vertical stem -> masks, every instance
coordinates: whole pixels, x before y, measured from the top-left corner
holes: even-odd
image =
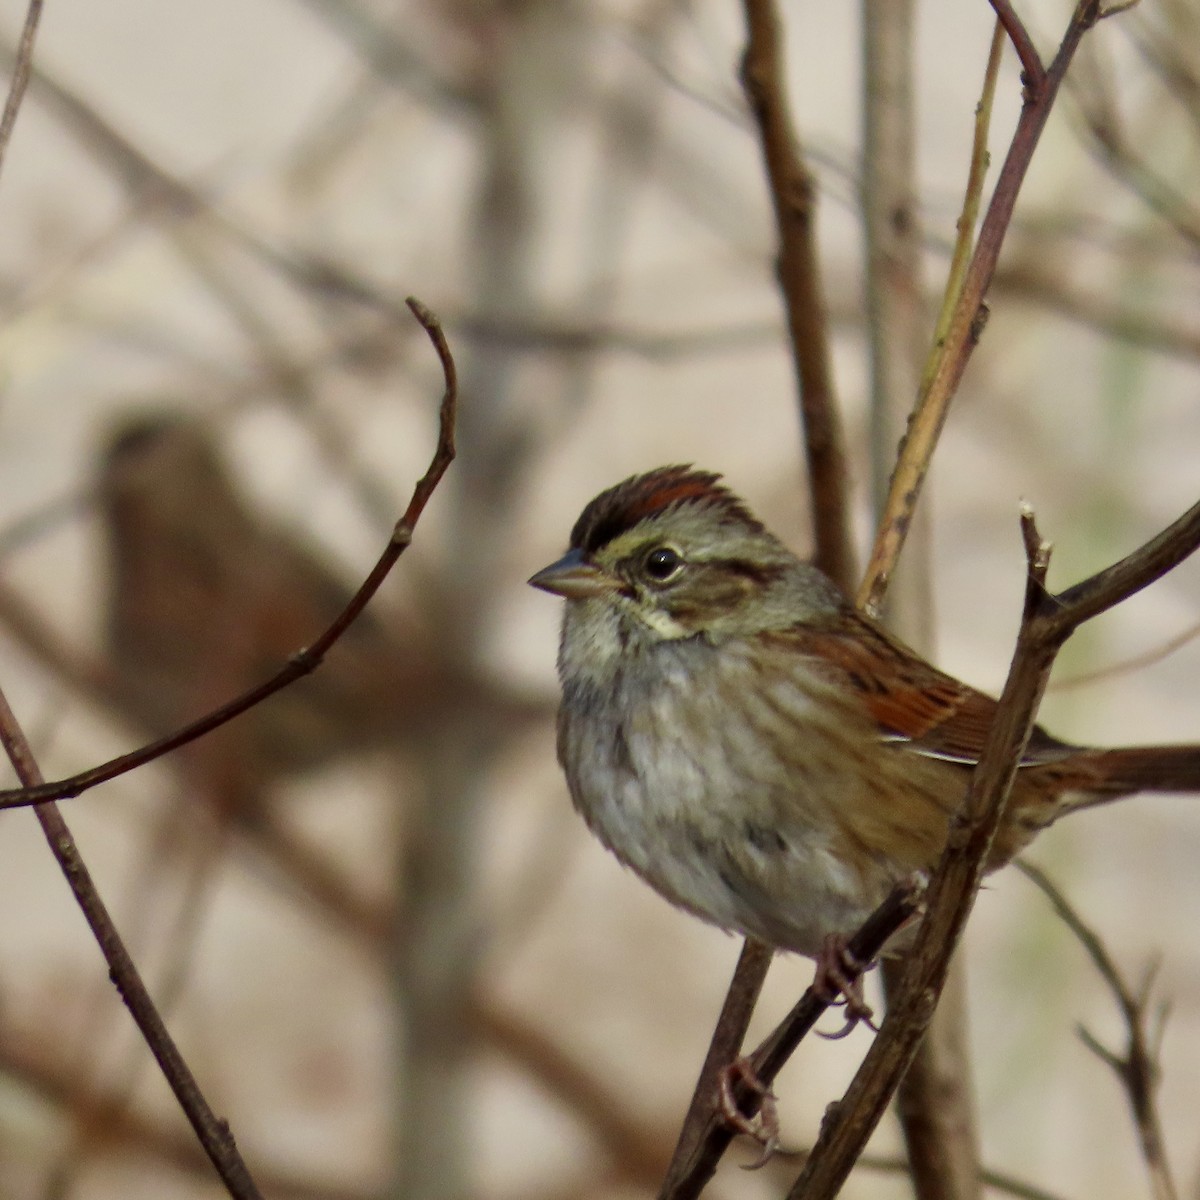
[[[929,321],[923,300],[920,229],[916,198],[916,118],[913,91],[913,0],[863,0],[864,153],[862,206],[866,247],[866,312],[871,371],[871,473],[874,508],[881,512],[909,411],[919,392],[921,363]],[[917,1200],[979,1200],[981,1193],[978,1137],[968,1054],[965,969],[959,956],[929,1030],[899,1088],[896,1101]],[[891,627],[927,656],[932,654],[934,623],[929,505],[917,508],[906,554],[887,594],[885,616]],[[882,970],[886,993],[892,995],[904,964],[888,960]]]
[[[744,0],[748,37],[742,64],[742,84],[758,127],[778,231],[777,272],[784,297],[799,394],[799,402],[809,477],[816,548],[814,562],[848,591],[856,574],[849,528],[849,488],[841,420],[834,387],[828,329],[816,239],[816,185],[801,150],[790,115],[786,84],[783,33],[774,0]]]

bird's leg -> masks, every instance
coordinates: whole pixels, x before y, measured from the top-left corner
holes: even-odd
[[[740,1056],[720,1071],[718,1079],[718,1110],[730,1129],[756,1140],[763,1148],[759,1158],[745,1167],[749,1170],[759,1169],[767,1163],[779,1148],[779,1124],[776,1097],[760,1079],[749,1056]],[[738,1104],[734,1089],[739,1082],[759,1097],[759,1110],[755,1117],[747,1117]]]
[[[847,1036],[859,1022],[863,1021],[873,1030],[878,1031],[872,1021],[873,1011],[866,1002],[862,990],[861,975],[873,965],[857,959],[849,952],[846,935],[832,932],[824,938],[821,951],[817,958],[812,989],[817,996],[829,1004],[844,1003],[846,1019],[844,1027],[835,1033],[819,1035],[829,1040],[836,1040]]]

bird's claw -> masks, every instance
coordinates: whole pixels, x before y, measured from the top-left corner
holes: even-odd
[[[743,1170],[757,1170],[766,1165],[780,1148],[777,1098],[758,1076],[750,1059],[741,1055],[720,1072],[718,1088],[718,1108],[723,1119],[733,1131],[749,1137],[762,1146],[762,1151],[756,1161],[744,1165]],[[739,1106],[734,1091],[735,1082],[740,1082],[759,1097],[759,1110],[753,1117],[748,1117]]]
[[[826,936],[817,959],[812,989],[817,996],[830,1005],[843,1004],[847,1021],[841,1029],[833,1033],[818,1035],[828,1040],[836,1040],[846,1037],[861,1021],[874,1031],[879,1032],[872,1019],[873,1011],[866,1002],[862,991],[861,976],[872,964],[861,962],[850,953],[844,934],[834,933]]]

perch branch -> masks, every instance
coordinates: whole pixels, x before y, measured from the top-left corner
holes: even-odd
[[[1157,579],[1200,546],[1200,507],[1198,503],[1159,535],[1111,567],[1056,595],[1045,589],[1050,547],[1039,538],[1031,511],[1021,516],[1028,566],[1025,609],[1010,672],[983,753],[961,809],[952,820],[947,845],[930,884],[927,910],[910,951],[904,978],[880,1030],[842,1101],[831,1108],[812,1155],[789,1195],[794,1200],[828,1200],[838,1192],[873,1131],[924,1033],[944,980],[949,961],[972,906],[1019,761],[1030,736],[1036,708],[1058,649],[1081,624],[1124,600]]]

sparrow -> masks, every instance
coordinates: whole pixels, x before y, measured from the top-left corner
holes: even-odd
[[[792,554],[713,473],[672,465],[627,479],[592,499],[573,526],[568,552],[528,582],[566,600],[557,662],[561,688],[557,748],[573,804],[602,843],[668,901],[712,924],[821,961],[859,927],[898,881],[935,867],[996,711],[997,701],[938,669],[854,606],[825,574]],[[1035,727],[985,868],[998,869],[1059,817],[1140,792],[1200,792],[1200,745],[1173,745],[1099,749],[1069,744]]]

